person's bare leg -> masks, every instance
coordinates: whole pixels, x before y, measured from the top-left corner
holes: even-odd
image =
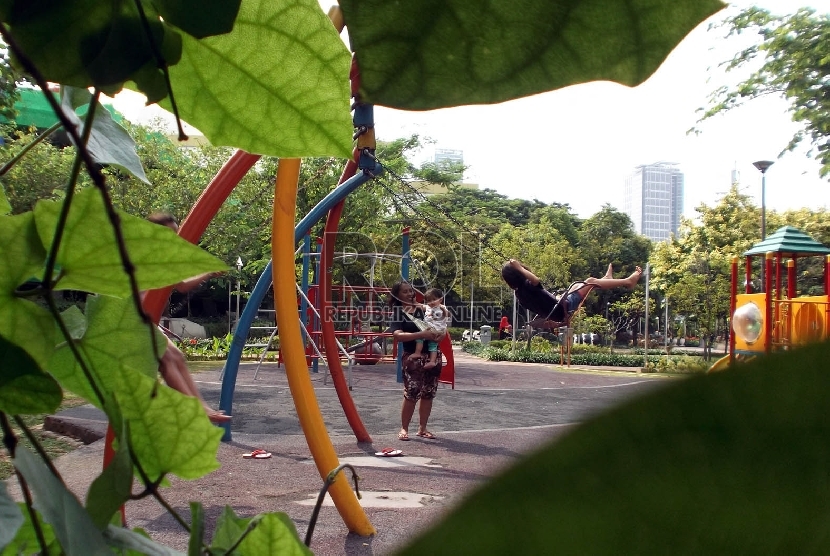
[[[404,398],[401,413],[401,429],[398,435],[398,439],[409,439],[408,434],[408,429],[415,409],[416,401]]]
[[[638,283],[642,274],[642,269],[638,266],[634,272],[629,277],[620,279],[614,278],[595,278],[591,277],[585,280],[586,285],[596,287],[602,289],[610,289],[619,287],[632,288]]]
[[[434,368],[437,364],[437,351],[430,351],[429,354],[429,359],[427,363],[422,367],[426,370],[428,370]]]
[[[419,425],[417,434],[420,436],[424,436],[429,435],[429,437],[434,436],[428,431],[427,426],[428,420],[430,416],[433,403],[433,399],[421,399],[419,403]]]
[[[160,362],[159,370],[168,386],[182,393],[199,399],[210,420],[215,423],[228,422],[232,417],[220,410],[216,410],[209,406],[202,397],[198,388],[189,371],[185,357],[179,349],[168,339],[167,346]]]

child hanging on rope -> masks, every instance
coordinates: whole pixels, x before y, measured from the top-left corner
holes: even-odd
[[[442,304],[443,298],[443,292],[436,288],[430,288],[424,295],[424,317],[423,322],[432,330],[438,332],[446,332],[449,322],[449,312],[446,307]],[[426,370],[434,368],[437,364],[437,359],[439,351],[437,342],[430,339],[427,343],[427,350],[429,354],[429,361],[422,367]],[[416,359],[421,357],[424,344],[424,340],[416,340],[416,348],[414,353],[409,358]]]
[[[557,296],[544,288],[539,278],[517,260],[511,259],[503,265],[501,272],[503,280],[515,291],[518,302],[528,310],[536,313],[536,318],[530,323],[537,328],[556,328],[567,324],[574,312],[578,310],[586,296],[595,288],[608,289],[619,287],[633,288],[638,282],[643,270],[638,266],[629,277],[620,279],[613,278],[613,270],[610,264],[604,277],[598,278],[590,277],[573,285],[561,296]]]

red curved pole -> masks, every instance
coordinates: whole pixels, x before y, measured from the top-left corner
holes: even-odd
[[[331,317],[333,313],[331,302],[331,269],[333,265],[334,246],[343,209],[344,201],[340,201],[330,210],[326,220],[319,270],[319,310],[321,317],[321,330],[328,367],[337,394],[346,417],[356,437],[359,442],[372,442],[371,438],[357,411],[355,404],[350,394],[341,363],[334,327],[334,323]],[[356,161],[352,158],[347,164],[343,171],[339,183],[343,183],[357,172],[358,166]]]

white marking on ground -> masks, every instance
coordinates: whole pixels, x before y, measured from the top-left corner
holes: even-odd
[[[632,386],[652,381],[653,379],[646,379],[623,383],[603,385],[577,386],[536,387],[526,388],[484,388],[470,387],[464,388],[458,387],[453,390],[465,393],[488,392],[511,392],[557,390],[589,389],[596,390]],[[287,385],[275,385],[257,384],[239,383],[234,387],[238,388],[277,389],[288,390]],[[371,388],[375,392],[397,392],[401,391],[401,387],[396,387],[392,388]],[[314,389],[321,391],[335,391],[335,388],[326,386],[318,386]],[[221,382],[195,380],[200,384],[208,384],[221,386]],[[451,389],[448,387],[440,390],[449,392]]]
[[[417,493],[405,492],[381,492],[365,491],[361,490],[361,498],[358,503],[363,507],[382,508],[421,508],[425,506],[425,502],[435,501],[444,499],[444,497]],[[309,499],[305,500],[295,501],[295,503],[306,506],[315,506],[319,494],[309,494]],[[333,501],[328,493],[323,502],[323,506],[334,506]]]
[[[430,458],[413,456],[395,456],[391,457],[375,456],[356,456],[352,457],[345,457],[339,458],[340,464],[349,464],[362,467],[397,468],[416,466],[435,468],[442,468],[440,464],[434,463],[434,459]],[[304,463],[314,464],[313,459],[308,459]]]

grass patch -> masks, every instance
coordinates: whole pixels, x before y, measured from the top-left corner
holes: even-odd
[[[48,414],[20,416],[22,421],[46,452],[50,459],[54,459],[71,451],[84,444],[74,439],[43,430],[43,423]],[[14,467],[10,460],[10,454],[5,449],[0,452],[0,480],[6,480],[14,475]],[[68,392],[64,392],[64,399],[59,407],[58,411],[86,404],[85,400]],[[21,445],[31,448],[31,444],[22,432],[15,421],[11,421],[12,427]]]
[[[213,361],[209,360],[205,360],[201,361],[188,361],[188,366],[191,372],[199,372],[217,370],[221,370],[225,363],[225,360],[217,360]]]

